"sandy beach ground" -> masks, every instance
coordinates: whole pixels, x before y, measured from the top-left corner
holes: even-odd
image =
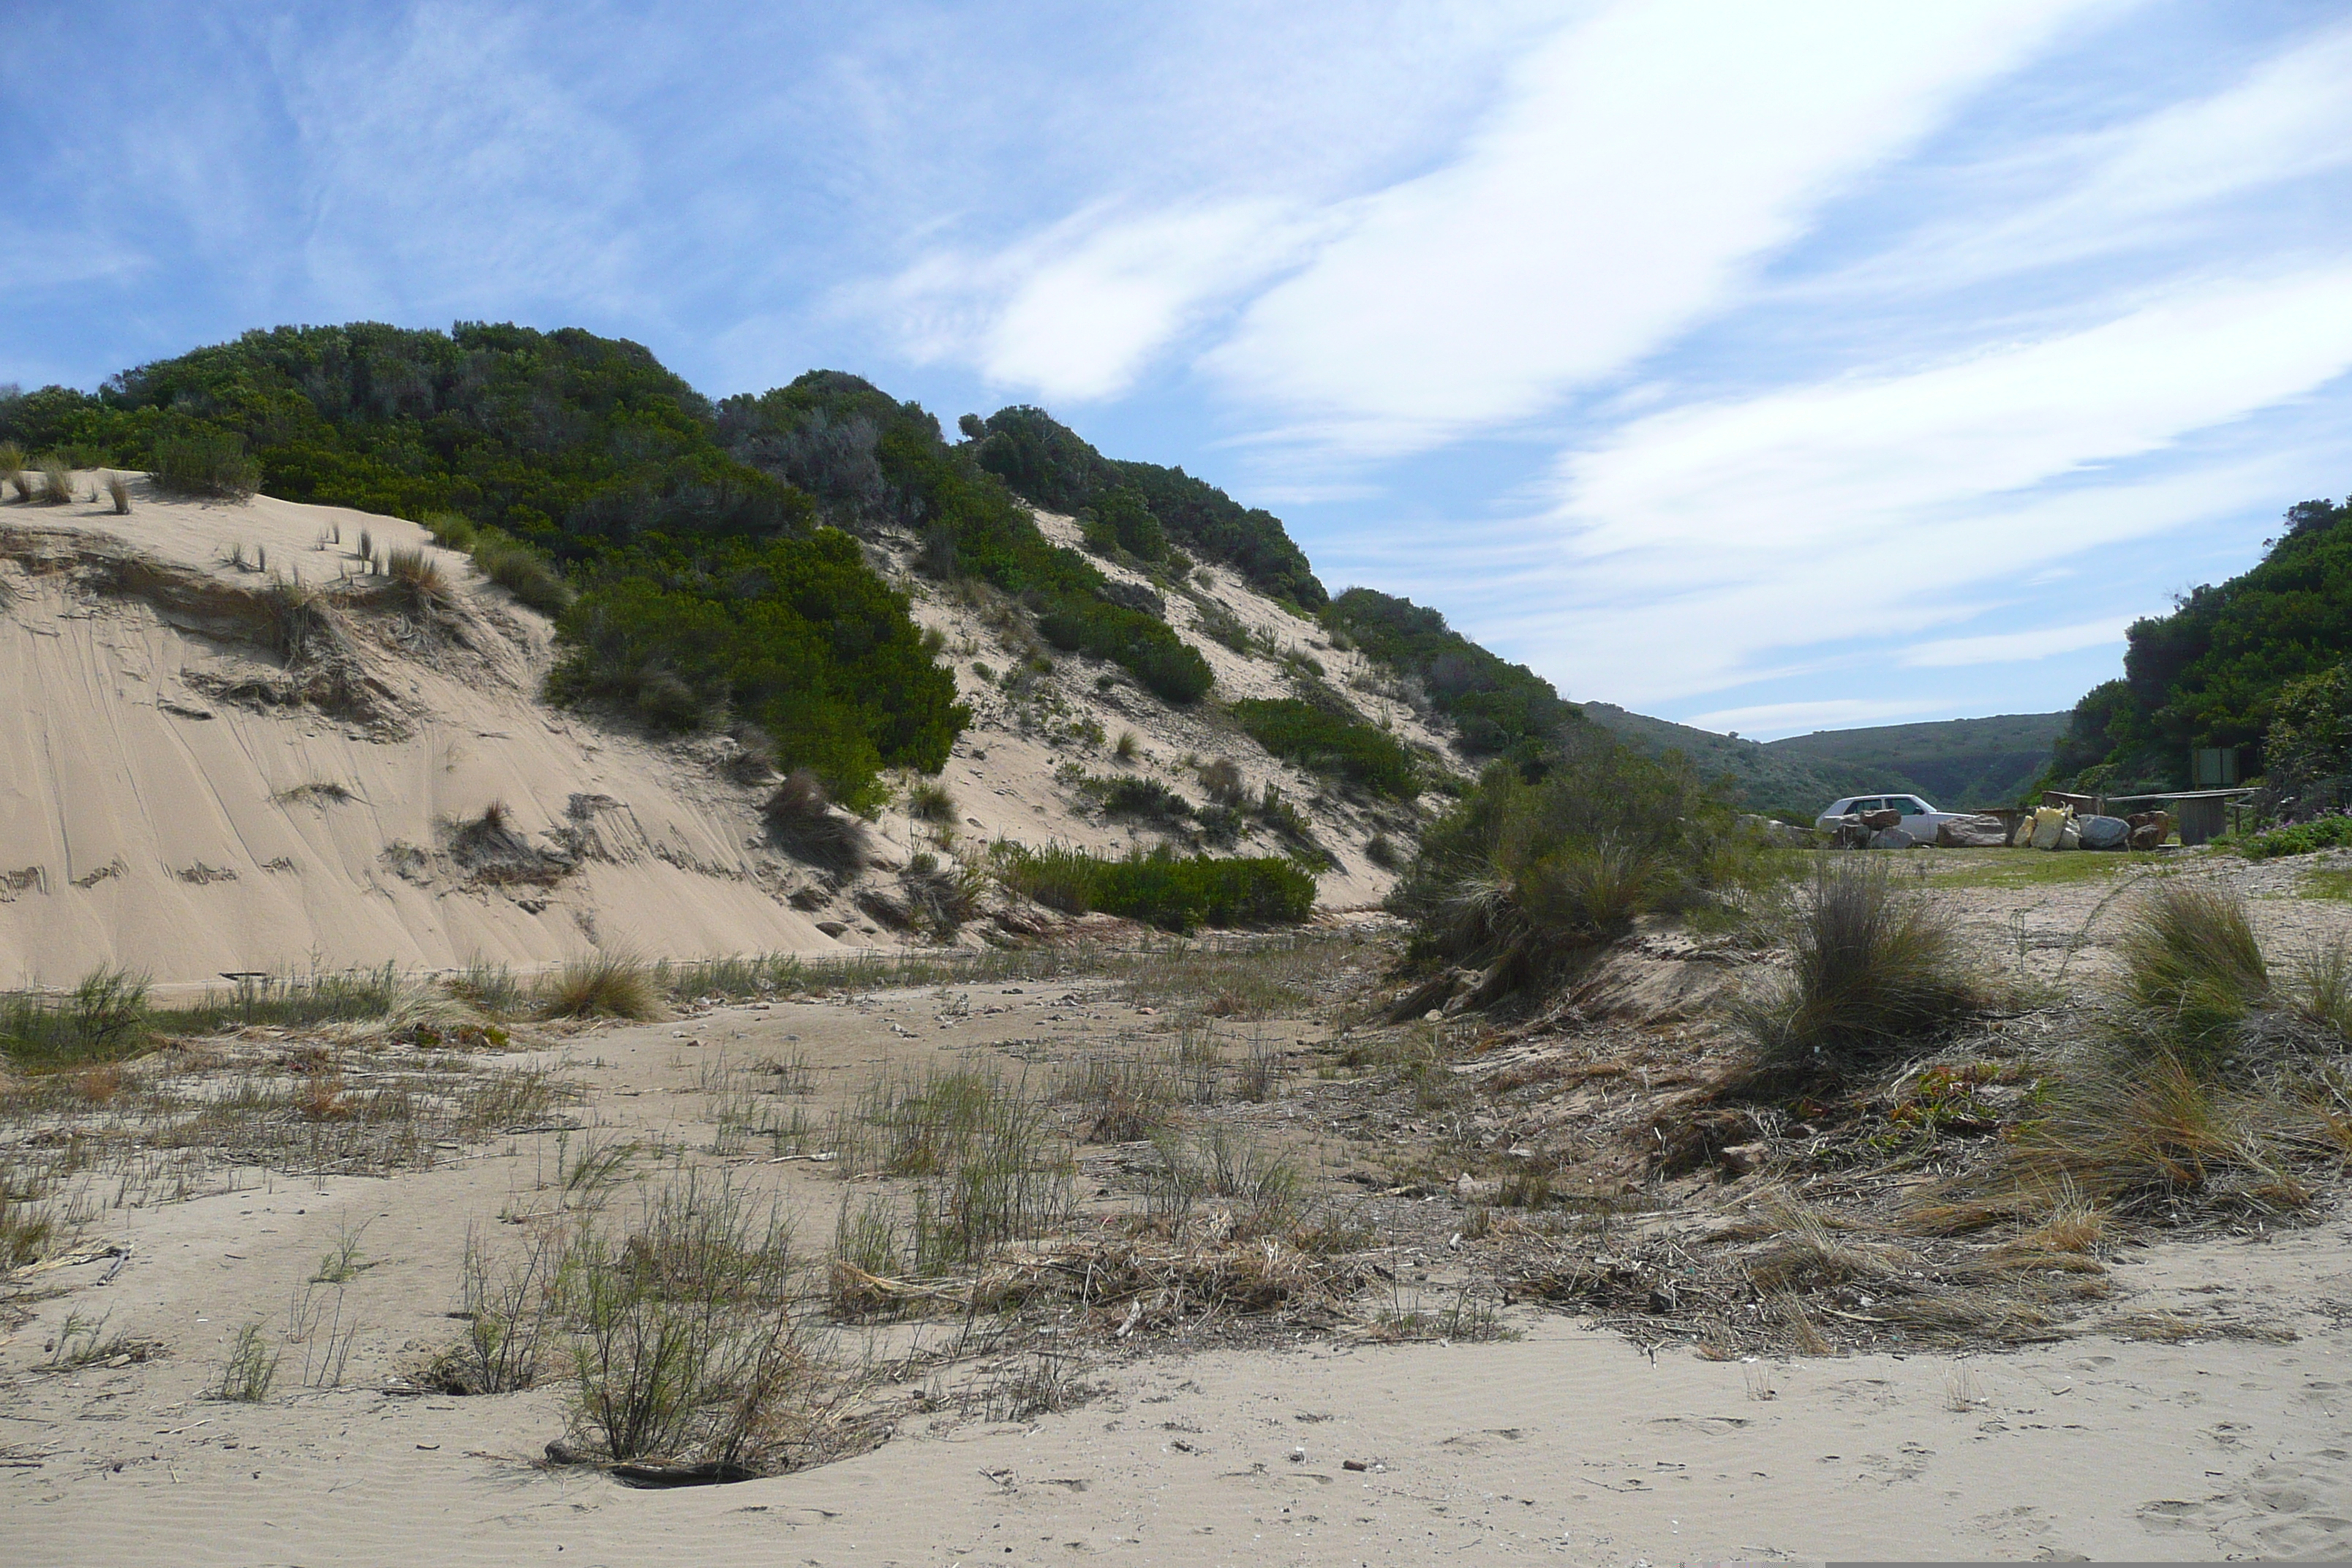
[[[564,1426],[561,1385],[478,1399],[391,1390],[456,1332],[457,1264],[469,1233],[497,1237],[547,1204],[563,1131],[510,1135],[390,1178],[243,1173],[236,1189],[156,1206],[104,1209],[89,1235],[125,1252],[46,1272],[32,1318],[0,1343],[0,1551],[24,1563],[1405,1563],[1444,1560],[1627,1563],[1733,1558],[2172,1558],[2340,1556],[2352,1543],[2352,1267],[2344,1221],[2120,1251],[2114,1311],[2168,1311],[2216,1323],[2214,1335],[2158,1344],[2084,1332],[2015,1352],[1709,1361],[1670,1344],[1651,1352],[1559,1312],[1510,1309],[1516,1338],[1480,1343],[1375,1344],[1343,1331],[1236,1343],[1203,1331],[1081,1358],[1090,1398],[1020,1423],[995,1422],[934,1376],[874,1393],[898,1435],[842,1462],[738,1485],[648,1491],[541,1461]],[[798,1054],[820,1105],[888,1068],[983,1057],[1008,1068],[1174,1026],[1098,986],[1029,986],[920,992],[716,1011],[661,1024],[595,1030],[504,1065],[551,1065],[580,1082],[595,1132],[709,1147],[710,1063]],[[285,1345],[277,1393],[259,1405],[205,1398],[239,1326],[259,1321],[283,1335],[322,1259],[350,1247],[350,1282],[310,1294],[338,1321]],[[787,1203],[810,1253],[825,1248],[844,1184],[815,1163],[745,1152],[712,1163]],[[68,1312],[163,1346],[144,1363],[42,1371]],[[944,1374],[966,1389],[995,1372],[983,1357]],[[1311,1093],[1266,1112],[1312,1121]],[[839,1329],[835,1351],[855,1357],[863,1330]],[[1110,1151],[1082,1152],[1084,1185]]]

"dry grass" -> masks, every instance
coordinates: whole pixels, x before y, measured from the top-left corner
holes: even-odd
[[[421,546],[391,546],[383,556],[383,574],[390,578],[414,611],[428,615],[445,612],[455,604],[454,589],[446,574],[431,552]]]
[[[799,858],[839,875],[855,874],[870,858],[870,837],[862,821],[832,807],[821,781],[812,772],[802,768],[786,776],[761,808],[772,837],[783,847]]]
[[[560,973],[538,990],[538,1013],[543,1018],[649,1020],[660,1016],[663,1012],[647,965],[632,954],[602,951],[567,963]]]
[[[110,471],[105,478],[105,489],[116,515],[128,515],[131,510],[130,491],[128,482],[122,475]]]
[[[2270,1001],[2271,977],[2241,897],[2208,882],[2165,878],[2138,897],[2118,940],[2126,963],[2117,996],[2127,1011],[2126,1029],[2144,1051],[2172,1053],[2193,1064],[2208,1064],[2231,1048],[2250,1014]]]
[[[39,468],[43,480],[41,502],[45,505],[55,506],[68,504],[73,500],[72,472],[61,458],[53,457],[41,459]]]
[[[1790,928],[1790,974],[1736,1007],[1733,1017],[1769,1068],[1841,1079],[1902,1058],[1983,1005],[1956,943],[1950,916],[1925,900],[1897,893],[1882,858],[1819,856]]]

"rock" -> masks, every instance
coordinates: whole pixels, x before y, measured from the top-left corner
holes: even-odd
[[[2086,850],[2120,850],[2126,847],[2131,833],[2130,824],[2124,818],[2103,816],[2093,816],[2078,818],[2080,847]]]
[[[1868,847],[1873,849],[1896,849],[1913,847],[1918,841],[1910,832],[1899,826],[1888,826],[1872,833]]]
[[[849,929],[845,922],[836,920],[826,920],[816,922],[817,929],[825,935],[837,940],[843,937]]]
[[[2010,846],[2011,835],[2000,817],[1986,816],[1963,816],[1946,820],[1937,826],[1937,844],[1948,847],[2002,847]]]
[[[1721,1148],[1716,1153],[1717,1163],[1734,1176],[1745,1176],[1759,1168],[1769,1154],[1769,1146],[1762,1142],[1750,1142]]]
[[[1859,814],[1858,819],[1863,826],[1875,831],[1897,827],[1902,820],[1902,813],[1894,810],[1887,809]]]
[[[2155,850],[2162,846],[2169,831],[2168,824],[2150,824],[2133,827],[2130,832],[2128,845],[2131,849],[2145,851]]]

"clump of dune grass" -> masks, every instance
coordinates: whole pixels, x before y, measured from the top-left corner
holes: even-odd
[[[496,530],[485,529],[478,532],[470,549],[477,569],[491,581],[507,589],[520,602],[550,616],[560,615],[572,604],[576,595],[553,564],[538,551]]]
[[[539,989],[539,1013],[545,1018],[610,1018],[645,1020],[659,1016],[660,1006],[647,965],[633,955],[604,952],[572,961]]]
[[[793,772],[772,794],[761,809],[772,837],[799,858],[841,875],[860,869],[870,856],[870,837],[862,821],[833,807],[821,781],[808,769]]]
[[[907,803],[908,815],[919,820],[937,824],[951,823],[956,819],[957,806],[953,795],[944,783],[922,779],[909,787]]]
[[[1790,973],[1737,1005],[1733,1016],[1767,1068],[1836,1077],[1869,1070],[1914,1051],[1983,1004],[1947,915],[1921,898],[1905,896],[1894,888],[1883,858],[1818,857],[1811,879],[1799,899],[1790,931]]]
[[[275,1382],[280,1361],[280,1352],[268,1342],[263,1324],[255,1321],[241,1328],[232,1341],[230,1352],[211,1391],[212,1398],[235,1403],[257,1404],[266,1400]]]
[[[59,1225],[55,1215],[43,1205],[0,1196],[0,1269],[13,1268],[37,1261],[59,1236]]]
[[[63,994],[14,993],[0,996],[0,1050],[20,1060],[44,1062],[83,1060],[125,1055],[144,1047],[152,1037],[153,1022],[148,1004],[148,976],[116,966],[102,966],[86,974],[71,991]]]
[[[1175,1065],[1162,1053],[1140,1051],[1128,1054],[1087,1056],[1066,1068],[1055,1085],[1055,1099],[1074,1107],[1082,1140],[1090,1143],[1136,1142],[1150,1139],[1167,1128],[1176,1116],[1180,1091]]]
[[[2307,1026],[2340,1040],[2352,1041],[2352,943],[2340,932],[2314,946],[2297,960],[2284,985],[2284,1003],[2290,1013]]]
[[[43,480],[42,504],[54,506],[68,504],[74,499],[71,470],[61,457],[49,457],[42,459],[39,466]]]
[[[25,472],[26,456],[22,447],[14,441],[0,442],[0,483],[15,487],[18,501],[30,501],[31,489]]]
[[[2170,1052],[2190,1066],[2210,1064],[2235,1046],[2250,1016],[2271,1001],[2271,975],[2241,898],[2212,885],[2183,879],[2166,879],[2141,895],[2130,912],[2119,938],[2125,966],[2119,989],[2126,1037],[2147,1053]]]
[[[446,610],[454,600],[450,582],[439,564],[425,548],[412,546],[392,546],[383,555],[384,574],[390,578],[413,609],[421,614],[433,614]]]
[[[806,1432],[817,1368],[798,1341],[786,1308],[793,1268],[789,1225],[772,1202],[762,1208],[740,1184],[689,1178],[650,1197],[636,1225],[619,1236],[590,1227],[578,1234],[564,1261],[573,1378],[571,1404],[574,1430],[611,1460],[710,1465],[721,1479],[742,1479]]]
[[[128,515],[131,510],[130,490],[128,481],[121,474],[110,471],[105,477],[105,489],[116,515]]]

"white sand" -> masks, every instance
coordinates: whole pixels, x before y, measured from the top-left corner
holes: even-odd
[[[357,648],[405,734],[316,712],[220,700],[190,682],[273,677],[278,661],[136,596],[93,592],[86,570],[59,570],[73,547],[140,554],[250,593],[268,578],[230,564],[233,551],[316,584],[358,569],[356,544],[426,546],[423,530],[394,519],[259,498],[238,504],[159,500],[141,479],[127,518],[90,504],[0,510],[0,689],[12,696],[0,719],[0,986],[68,984],[98,963],[122,963],[170,984],[211,981],[226,971],[551,963],[595,946],[670,957],[762,951],[823,952],[895,942],[844,896],[807,911],[785,902],[814,873],[764,844],[754,790],[718,768],[726,742],[656,745],[538,700],[553,654],[549,622],[473,575],[463,556],[435,551],[460,590],[471,647],[457,650],[399,644],[380,623],[362,626]],[[1065,716],[1056,733],[1023,723],[964,657],[952,661],[977,717],[942,775],[957,800],[953,835],[967,847],[999,837],[1121,852],[1155,836],[1101,817],[1055,772],[1066,764],[1158,778],[1200,799],[1186,757],[1234,756],[1252,792],[1273,781],[1308,813],[1344,864],[1322,879],[1321,902],[1342,909],[1378,901],[1391,879],[1360,852],[1376,826],[1201,710],[1175,710],[1131,687],[1104,693],[1086,661],[1068,660],[1053,683]],[[402,846],[429,851],[496,801],[526,838],[590,824],[603,852],[555,888],[481,888],[446,864],[419,868]],[[1221,574],[1218,593],[1238,616],[1301,649],[1319,634]],[[975,615],[899,568],[925,622],[977,648],[991,636]],[[1195,638],[1216,666],[1224,696],[1280,691],[1277,666]],[[894,809],[878,822],[886,860],[898,864],[940,835]],[[1414,739],[1436,742],[1403,705],[1362,693]],[[1370,676],[1360,657],[1322,648],[1335,679]],[[1132,764],[1108,754],[1122,729],[1143,743]],[[320,784],[350,791],[348,801],[287,794]],[[830,915],[849,925],[838,940],[816,929]],[[1091,716],[1101,741],[1075,732]]]
[[[544,1205],[553,1140],[542,1134],[394,1180],[257,1178],[244,1190],[152,1209],[105,1211],[94,1231],[133,1250],[112,1284],[97,1287],[105,1261],[47,1275],[66,1290],[0,1351],[0,1450],[39,1463],[0,1469],[0,1554],[28,1563],[1418,1563],[1449,1558],[1620,1563],[1788,1557],[2342,1557],[2352,1542],[2352,1339],[2345,1224],[2126,1254],[2112,1310],[2278,1324],[2303,1336],[2294,1344],[2125,1342],[2093,1333],[2015,1353],[1711,1363],[1673,1348],[1655,1356],[1551,1314],[1516,1312],[1517,1342],[1381,1347],[1301,1340],[1292,1351],[1171,1352],[1100,1372],[1110,1391],[1085,1406],[1016,1427],[913,1413],[886,1447],[828,1468],[737,1486],[656,1494],[530,1464],[563,1425],[556,1390],[478,1400],[383,1395],[380,1383],[455,1336],[456,1265],[469,1226],[500,1242],[502,1216]],[[787,1005],[589,1036],[569,1052],[609,1128],[707,1140],[680,1099],[712,1051],[806,1051],[823,1100],[863,1083],[877,1066],[1008,1037],[1075,1045],[1144,1021],[1115,1005],[1066,1005],[1036,993],[998,998],[1012,1013],[937,1026],[930,999],[904,993],[861,1007]],[[306,1390],[292,1346],[277,1397],[258,1407],[204,1400],[233,1331],[257,1318],[281,1332],[289,1296],[352,1226],[370,1267],[349,1287],[346,1310],[364,1324],[346,1387]],[[47,1375],[32,1369],[67,1312],[112,1312],[109,1330],[163,1339],[170,1353],[147,1364]],[[804,1244],[822,1248],[841,1186],[808,1165],[736,1164],[799,1208]]]

